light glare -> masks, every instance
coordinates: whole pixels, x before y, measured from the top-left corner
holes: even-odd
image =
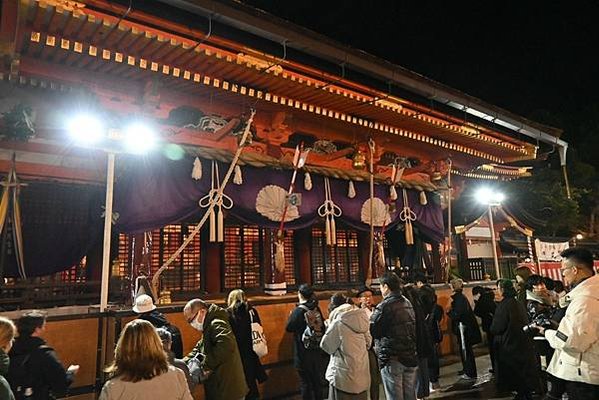
[[[128,152],[139,154],[145,153],[151,150],[156,145],[156,137],[154,132],[149,125],[137,122],[128,126],[125,132],[125,145]]]
[[[102,139],[104,132],[104,127],[100,120],[96,117],[90,114],[81,114],[75,116],[68,124],[68,132],[72,139],[79,143],[88,144],[96,143]]]
[[[480,188],[476,194],[476,197],[479,202],[486,205],[493,204],[499,204],[505,200],[505,195],[500,192],[495,192],[489,188]]]

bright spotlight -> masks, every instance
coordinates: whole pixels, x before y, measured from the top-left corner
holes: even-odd
[[[495,205],[500,203],[505,200],[505,195],[500,192],[495,192],[489,188],[480,188],[476,194],[476,198],[480,203],[488,205],[490,204]]]
[[[140,154],[145,153],[151,150],[156,144],[156,137],[155,133],[151,127],[140,122],[134,122],[125,129],[124,143],[128,152]]]
[[[68,132],[72,139],[83,144],[92,144],[101,140],[104,134],[104,127],[101,121],[93,115],[89,114],[81,114],[75,116],[68,124]]]
[[[576,235],[576,239],[578,240],[582,240],[584,237],[583,235],[579,233],[579,234]]]
[[[493,197],[493,192],[488,188],[482,188],[477,191],[476,196],[477,200],[481,203],[485,204],[489,204],[491,201]]]
[[[494,202],[496,203],[500,203],[505,200],[505,196],[504,194],[499,192],[495,192],[493,198]]]

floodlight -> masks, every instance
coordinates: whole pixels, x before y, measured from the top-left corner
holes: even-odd
[[[154,131],[151,126],[148,125],[141,122],[134,122],[125,129],[124,143],[127,151],[133,153],[141,154],[150,151],[156,144],[156,136]]]
[[[92,144],[101,140],[104,134],[104,127],[99,118],[91,114],[80,114],[75,116],[72,120],[70,120],[67,126],[68,132],[72,139],[81,144]]]
[[[500,203],[505,200],[505,195],[500,192],[496,192],[489,188],[485,187],[478,190],[476,194],[476,197],[479,202],[486,205],[496,205]]]
[[[576,239],[578,240],[582,240],[584,237],[583,235],[579,233],[579,234],[576,235]]]
[[[499,192],[495,192],[493,197],[493,201],[496,203],[501,203],[504,199],[505,201],[505,196],[503,193]]]
[[[476,196],[477,201],[478,201],[483,204],[489,204],[491,201],[493,197],[493,192],[488,188],[482,188],[477,191]]]

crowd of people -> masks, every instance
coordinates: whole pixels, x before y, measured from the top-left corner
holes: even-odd
[[[563,252],[562,270],[563,283],[532,274],[515,282],[505,279],[497,280],[495,288],[477,286],[472,289],[474,308],[464,293],[464,282],[460,279],[451,280],[452,302],[447,314],[458,346],[463,368],[458,382],[475,383],[478,375],[473,347],[483,341],[481,330],[486,334],[495,382],[500,392],[515,393],[515,399],[531,399],[536,395],[549,400],[566,398],[573,400],[599,399],[599,276],[595,276],[592,255],[586,250],[575,248]],[[381,385],[388,400],[412,400],[429,398],[431,390],[439,387],[439,345],[444,337],[440,325],[445,312],[437,303],[436,293],[423,276],[416,275],[413,283],[405,283],[394,272],[388,271],[380,279],[381,302],[374,305],[372,289],[364,287],[354,297],[338,291],[329,299],[327,320],[312,289],[308,284],[299,285],[298,303],[289,316],[285,329],[293,335],[294,365],[298,373],[302,399],[309,400],[379,399]],[[191,400],[194,385],[202,384],[208,400],[260,399],[258,385],[268,378],[261,363],[254,328],[261,321],[257,310],[251,306],[242,290],[234,290],[228,296],[226,309],[198,298],[191,300],[184,307],[183,314],[188,324],[203,335],[191,352],[184,355],[180,330],[158,311],[149,295],[137,296],[133,310],[139,316],[124,326],[116,344],[113,360],[105,370],[109,377],[100,393],[100,400],[172,399]],[[79,368],[74,364],[65,369],[55,351],[45,342],[46,317],[40,311],[24,313],[16,322],[0,316],[0,399],[23,399],[42,400],[63,397]]]

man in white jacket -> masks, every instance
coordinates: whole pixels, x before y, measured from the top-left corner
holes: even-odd
[[[588,250],[580,248],[570,248],[561,253],[563,257],[561,271],[565,283],[571,290],[567,295],[570,301],[567,311],[557,330],[548,329],[543,330],[546,338],[555,351],[547,371],[554,376],[564,380],[569,399],[578,400],[599,400],[599,276],[594,274],[593,257]]]

